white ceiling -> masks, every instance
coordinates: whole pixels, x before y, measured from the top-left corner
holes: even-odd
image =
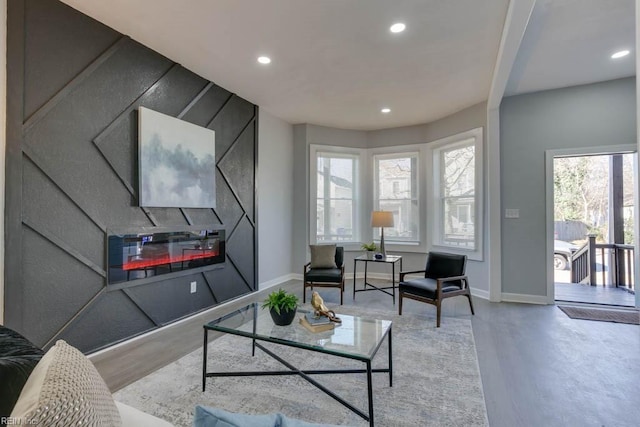
[[[480,102],[487,101],[509,0],[112,0],[61,0],[142,43],[290,123],[310,123],[341,128],[368,130],[430,122]],[[611,79],[635,74],[633,55],[615,64],[608,57],[619,47],[634,47],[634,0],[538,0],[507,86],[507,93],[513,94]],[[387,30],[396,21],[406,22],[408,30],[395,36]],[[268,67],[255,62],[258,55],[269,55],[273,61]],[[380,113],[381,107],[389,107],[393,111],[386,116]]]
[[[635,15],[634,0],[537,0],[536,4],[519,51],[506,88],[506,95],[510,95],[609,80],[635,75]],[[615,60],[610,59],[611,54],[622,49],[630,50],[631,54],[621,59]]]

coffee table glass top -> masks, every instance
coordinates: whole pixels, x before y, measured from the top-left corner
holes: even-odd
[[[300,324],[299,319],[310,309],[298,308],[295,319],[291,325],[285,326],[278,326],[274,324],[269,313],[268,309],[262,309],[259,303],[253,303],[227,315],[205,324],[206,329],[218,331],[307,349],[331,354],[363,360],[371,360],[391,327],[392,321],[346,315],[339,312],[335,314],[342,320],[342,324],[336,324],[333,330],[313,333],[309,331]]]

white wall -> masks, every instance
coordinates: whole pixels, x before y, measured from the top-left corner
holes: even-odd
[[[368,132],[367,140],[368,148],[375,148],[388,146],[421,143],[435,141],[477,127],[486,127],[486,102],[482,102],[458,112],[445,117],[430,123],[417,125],[372,131]]]
[[[6,43],[7,9],[7,0],[0,0],[0,162],[2,173],[0,173],[0,212],[2,212],[2,219],[0,229],[0,324],[4,323],[4,255],[5,251],[4,236],[4,210],[5,198],[4,194],[5,188],[5,175],[4,171],[6,142]]]
[[[636,106],[635,77],[612,81],[509,97],[502,101],[500,112],[501,132],[501,191],[502,209],[513,208],[520,210],[520,217],[516,219],[502,219],[502,287],[503,299],[511,299],[512,294],[526,295],[541,302],[547,301],[547,264],[551,262],[551,254],[547,253],[547,222],[554,218],[546,218],[545,165],[545,151],[550,150],[585,148],[636,143]]]
[[[258,180],[257,184],[258,198],[258,277],[259,287],[263,288],[288,279],[291,273],[296,268],[292,265],[293,217],[293,127],[260,108],[259,112],[258,165]]]

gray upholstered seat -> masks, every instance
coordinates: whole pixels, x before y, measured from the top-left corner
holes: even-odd
[[[437,292],[437,280],[428,278],[418,278],[401,282],[399,286],[406,292],[409,292],[413,294],[435,299]],[[460,290],[460,285],[449,283],[444,283],[442,287],[442,292],[446,293],[451,291]]]
[[[441,304],[443,299],[454,296],[463,295],[468,298],[472,315],[474,313],[468,281],[465,271],[467,259],[466,255],[460,255],[435,252],[429,252],[425,269],[426,270],[400,272],[399,293],[400,298],[399,307],[399,314],[402,315],[403,298],[409,298],[437,306],[437,327],[440,327],[441,311]],[[425,278],[415,278],[408,280],[403,280],[407,274],[424,273]]]
[[[338,268],[329,268],[327,269],[311,269],[307,272],[306,276],[306,280],[312,282],[327,282],[340,283],[342,280],[342,270]]]

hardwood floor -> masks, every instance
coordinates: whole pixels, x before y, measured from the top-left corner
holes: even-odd
[[[637,426],[640,419],[640,408],[636,403],[640,395],[640,327],[631,325],[571,319],[555,306],[544,306],[488,302],[475,299],[478,302],[473,327],[489,419],[493,426]]]
[[[451,316],[470,318],[472,322],[490,426],[637,426],[640,419],[640,405],[636,404],[640,396],[640,326],[570,319],[555,306],[547,306],[490,302],[474,297],[475,316],[471,316],[466,298],[446,299],[443,304],[443,323]],[[229,303],[139,339],[134,343],[124,344],[90,356],[109,386],[114,391],[181,357],[202,345],[202,324],[206,321],[233,310],[254,300],[261,301],[271,289]],[[362,292],[352,299],[352,284],[348,280],[345,292],[345,305],[366,305],[378,309],[395,310],[390,297],[379,292]],[[403,313],[413,313],[431,316],[435,320],[435,307],[405,299]],[[333,305],[339,302],[338,292],[332,289],[320,290],[326,302]],[[280,287],[302,292],[302,281],[291,281]]]
[[[593,286],[585,284],[567,283],[555,283],[555,298],[558,303],[565,302],[576,302],[594,304],[602,304],[634,307],[635,303],[635,294],[630,293],[626,289],[621,287],[597,285]]]

